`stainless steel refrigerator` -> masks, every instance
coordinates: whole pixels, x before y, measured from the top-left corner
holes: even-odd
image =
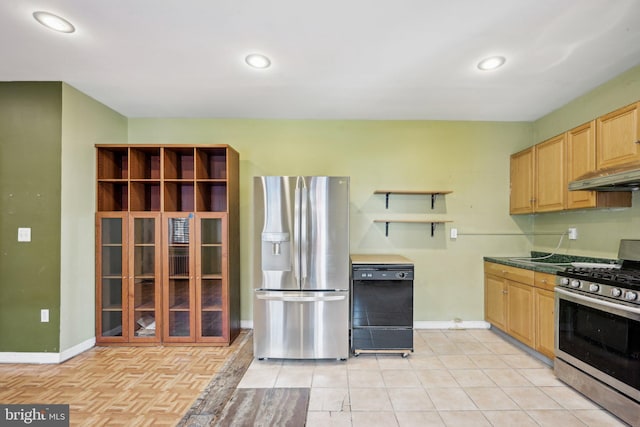
[[[253,302],[254,356],[260,358],[321,359],[326,358],[347,359],[349,350],[349,178],[318,176],[264,176],[254,178],[254,298]]]

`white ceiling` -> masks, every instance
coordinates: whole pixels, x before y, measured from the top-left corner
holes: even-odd
[[[242,118],[357,119],[535,120],[640,62],[640,0],[185,0],[7,0],[0,2],[0,81],[41,80],[64,81],[128,117],[219,117]],[[72,34],[57,33],[40,26],[30,14],[37,10],[51,11],[71,21],[78,30]],[[261,52],[271,57],[273,66],[266,70],[249,69],[243,61],[246,53]],[[481,72],[475,66],[480,59],[497,54],[507,57],[507,63],[497,71]]]

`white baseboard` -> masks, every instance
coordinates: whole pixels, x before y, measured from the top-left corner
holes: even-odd
[[[462,321],[458,322],[454,321],[414,321],[414,329],[490,329],[490,323],[483,321]],[[241,320],[241,328],[246,329],[253,329],[253,320]]]
[[[241,328],[244,329],[253,329],[253,320],[241,320]]]
[[[95,346],[95,337],[94,337],[63,351],[59,353],[27,352],[0,352],[0,363],[41,364],[55,364],[63,362]]]
[[[414,329],[489,329],[491,325],[487,322],[483,321],[455,321],[414,321]]]

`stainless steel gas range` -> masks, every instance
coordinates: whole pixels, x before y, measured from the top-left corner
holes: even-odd
[[[555,290],[556,356],[554,367],[557,377],[567,383],[631,425],[640,427],[640,240],[621,240],[619,250],[621,264],[570,268],[558,273]]]

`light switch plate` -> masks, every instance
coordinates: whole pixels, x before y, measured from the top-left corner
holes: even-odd
[[[41,309],[41,322],[49,322],[49,310],[47,309]]]
[[[18,242],[30,242],[31,240],[31,228],[18,228]]]
[[[457,228],[451,228],[450,231],[450,238],[452,239],[456,239],[458,236],[458,232]]]

